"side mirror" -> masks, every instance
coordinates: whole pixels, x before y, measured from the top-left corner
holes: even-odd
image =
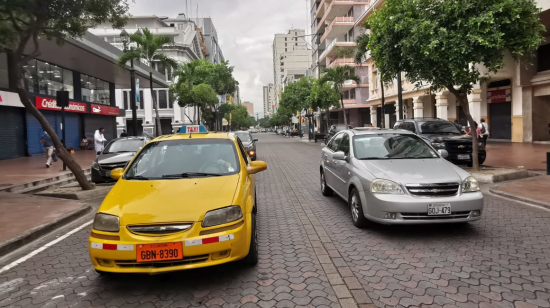
[[[97,151],[97,153],[95,154],[99,155],[103,152],[101,151]]]
[[[442,156],[440,157],[446,158],[450,155],[449,154],[447,150],[441,149],[437,151],[439,152],[438,153]]]
[[[255,142],[259,141],[258,140],[257,138],[252,140]]]
[[[267,165],[265,162],[261,161],[251,161],[248,168],[248,173],[250,174],[254,174],[258,173],[267,169]]]
[[[346,155],[345,154],[345,153],[341,151],[337,151],[339,152],[334,153],[332,157],[333,157],[334,160],[345,160]]]
[[[123,175],[124,173],[124,169],[122,168],[116,168],[111,171],[111,178],[115,180],[119,180]]]

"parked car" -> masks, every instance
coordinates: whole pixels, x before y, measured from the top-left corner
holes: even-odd
[[[111,177],[111,170],[118,168],[124,168],[131,160],[134,156],[144,145],[150,141],[150,138],[141,136],[139,137],[124,137],[115,139],[108,143],[104,150],[98,153],[98,155],[94,161],[91,168],[91,178],[93,183],[100,183],[114,181]]]
[[[335,135],[339,132],[346,129],[346,126],[343,124],[339,124],[335,125],[331,125],[329,129],[329,132],[325,135],[324,142],[325,145],[328,144],[329,140]],[[351,129],[352,127],[348,125],[347,129]]]
[[[465,164],[472,167],[472,136],[466,135],[462,132],[451,122],[446,120],[435,118],[414,118],[400,120],[395,124],[394,129],[401,129],[411,131],[427,141],[437,150],[445,149],[449,154],[446,159],[456,164]],[[486,159],[486,152],[482,144],[479,140],[478,147],[479,163],[483,164]]]
[[[256,146],[255,142],[259,141],[258,140],[253,138],[250,132],[244,131],[238,131],[234,133],[241,141],[247,152],[253,161],[255,161],[257,157]]]
[[[358,227],[365,227],[377,222],[387,224],[410,224],[468,222],[480,219],[483,208],[483,197],[477,180],[467,172],[444,159],[449,154],[445,149],[435,150],[423,139],[411,132],[400,130],[376,130],[352,129],[338,132],[322,150],[320,164],[320,181],[322,194],[328,196],[335,193],[349,203],[353,224]]]

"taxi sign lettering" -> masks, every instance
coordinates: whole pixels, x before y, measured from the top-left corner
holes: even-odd
[[[208,131],[204,125],[185,125],[181,127],[179,133],[182,134],[194,134],[192,133],[199,134],[204,134],[208,133]]]
[[[199,131],[199,126],[197,125],[193,125],[191,126],[187,126],[187,130],[186,133],[198,133]]]

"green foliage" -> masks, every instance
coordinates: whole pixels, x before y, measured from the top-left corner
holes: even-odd
[[[368,44],[375,62],[382,73],[382,80],[387,81],[393,79],[399,71],[404,71],[408,79],[414,84],[430,83],[433,90],[458,86],[461,93],[470,92],[474,84],[486,77],[489,72],[495,72],[504,66],[503,56],[507,51],[516,59],[530,55],[541,44],[544,27],[540,22],[538,15],[540,11],[533,0],[387,0],[383,8],[372,15],[365,25],[372,30]],[[488,72],[481,72],[479,66],[470,64],[481,64],[487,68]]]
[[[197,105],[201,107],[201,108],[210,107],[216,105],[219,101],[218,97],[216,93],[210,85],[206,84],[201,84],[193,87],[193,92]]]
[[[228,93],[232,93],[236,91],[237,82],[233,77],[233,73],[234,67],[230,67],[228,62],[225,61],[219,64],[214,64],[210,72],[210,78],[208,82],[219,95],[224,95]]]
[[[297,112],[310,107],[311,103],[310,100],[310,96],[312,87],[312,83],[310,79],[306,77],[302,77],[298,82],[291,83],[286,86],[282,95],[280,104],[279,109],[283,109],[284,112],[294,114]]]
[[[274,126],[271,123],[271,117],[269,116],[265,116],[265,117],[258,120],[258,125],[259,125],[264,128],[268,128]]]
[[[366,33],[361,35],[360,35],[356,38],[356,42],[357,44],[355,50],[355,62],[358,64],[363,63],[362,58],[367,54],[368,50],[369,37],[371,37]]]
[[[318,79],[313,81],[312,92],[311,90],[310,101],[311,103],[310,108],[317,109],[317,108],[324,109],[329,109],[332,107],[339,107],[340,94],[328,83],[322,83]]]
[[[356,75],[355,71],[355,67],[346,65],[344,66],[340,66],[332,68],[328,68],[324,69],[323,74],[319,79],[319,83],[330,83],[339,93],[344,83],[349,80],[355,81],[358,85],[360,82],[360,78]]]
[[[142,28],[142,34],[137,32],[130,35],[130,42],[136,42],[137,48],[132,50],[127,51],[120,56],[117,62],[118,65],[123,67],[131,60],[136,60],[138,61],[142,59],[146,60],[149,64],[150,72],[152,69],[152,62],[160,62],[175,69],[178,65],[176,61],[162,53],[162,48],[173,43],[173,38],[165,35],[155,35],[147,28]]]
[[[244,105],[232,105],[233,107],[231,111],[232,118],[231,121],[232,126],[239,128],[245,128],[250,126],[251,125],[251,121],[250,116],[248,113],[248,111]]]

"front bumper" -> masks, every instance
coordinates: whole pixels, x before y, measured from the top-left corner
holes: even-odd
[[[230,226],[240,225],[239,227],[229,230],[206,235],[199,235],[200,231],[205,231],[200,227],[200,222],[196,223],[189,229],[181,233],[165,236],[146,236],[133,234],[126,228],[121,226],[120,241],[100,239],[91,235],[89,239],[88,248],[94,269],[105,272],[122,273],[137,273],[152,274],[184,270],[217,265],[238,260],[247,256],[250,247],[251,221],[251,215],[247,214],[245,218],[239,222],[228,224]],[[176,260],[148,262],[137,262],[137,245],[142,244],[168,243],[171,242],[182,242],[183,258]],[[104,235],[113,233],[91,230],[96,234]],[[218,242],[212,242],[216,238],[220,238]]]
[[[98,169],[96,169],[92,167],[91,170],[91,178],[92,182],[97,183],[107,182],[114,181],[111,177],[107,175],[107,171],[100,168]]]
[[[456,196],[444,197],[417,197],[409,195],[395,195],[375,194],[365,191],[361,191],[360,195],[363,207],[363,211],[367,219],[385,224],[423,224],[465,222],[480,220],[482,213],[484,201],[482,192],[464,193],[460,193]],[[428,216],[427,212],[428,204],[435,204],[438,203],[450,203],[451,207],[451,215],[439,216]],[[386,218],[387,213],[395,213],[395,218]],[[474,211],[478,211],[479,215],[474,215]]]

